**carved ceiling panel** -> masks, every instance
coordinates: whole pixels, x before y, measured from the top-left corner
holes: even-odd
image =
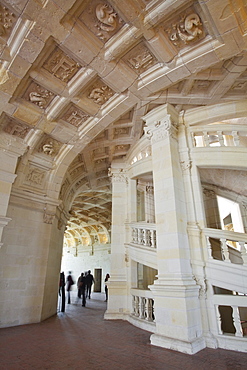
[[[123,58],[123,59],[130,68],[134,70],[137,74],[141,74],[142,73],[154,65],[158,63],[157,59],[144,43],[145,42],[142,42],[129,51]]]
[[[3,131],[11,135],[16,136],[22,139],[24,139],[31,129],[31,127],[22,122],[19,121],[3,113],[0,119],[0,125]]]
[[[54,98],[55,94],[40,85],[33,81],[32,80],[22,97],[25,100],[37,106],[42,109],[46,109]]]
[[[66,111],[62,114],[60,118],[72,125],[76,127],[78,127],[85,122],[86,122],[90,115],[86,113],[82,110],[73,104],[70,104],[70,105]]]

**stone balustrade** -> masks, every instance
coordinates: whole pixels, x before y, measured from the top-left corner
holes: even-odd
[[[206,239],[208,254],[208,259],[214,259],[222,261],[226,263],[232,263],[236,264],[247,265],[247,234],[243,233],[236,232],[218,229],[207,228],[203,230],[203,234],[205,235]]]
[[[242,337],[247,336],[247,308],[246,295],[235,295],[215,294],[213,298],[214,302],[215,311],[217,324],[218,335],[233,335],[236,337]]]
[[[212,125],[212,127],[210,130],[209,126],[191,127],[190,131],[192,139],[192,145],[195,147],[207,147],[216,146],[225,147],[223,146],[247,147],[247,129],[242,125],[234,125],[234,127],[230,125],[216,125]]]
[[[154,301],[152,296],[152,292],[149,290],[131,289],[132,299],[132,311],[131,315],[139,319],[150,322],[154,322],[155,321],[154,312]]]
[[[143,247],[143,246],[148,247],[155,248],[156,250],[156,225],[152,223],[147,223],[141,222],[143,223],[136,222],[138,223],[132,224],[130,225],[132,230],[131,243],[136,244]]]

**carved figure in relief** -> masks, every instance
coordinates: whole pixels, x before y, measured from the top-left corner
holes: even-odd
[[[91,99],[97,104],[101,105],[105,103],[113,94],[111,89],[107,86],[103,86],[101,87],[97,87],[93,89],[89,95],[90,100]]]
[[[43,152],[48,155],[52,155],[54,152],[55,151],[54,148],[53,142],[49,142],[49,143],[44,144],[42,148],[43,148]]]
[[[47,102],[46,101],[46,97],[42,96],[40,93],[36,92],[32,92],[29,94],[29,98],[31,102],[41,107],[42,108],[44,108]]]
[[[114,11],[113,8],[106,4],[98,4],[96,8],[96,16],[99,21],[100,21],[99,27],[104,31],[109,32],[114,31],[117,25],[117,23],[116,19],[117,15]]]
[[[189,15],[183,20],[177,24],[173,25],[172,27],[175,31],[171,33],[170,40],[176,45],[178,45],[179,41],[181,41],[185,44],[189,43],[197,38],[202,35],[203,31],[202,30],[202,24],[199,17],[196,13],[193,13]]]

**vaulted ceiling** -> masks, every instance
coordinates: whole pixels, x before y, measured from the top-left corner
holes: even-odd
[[[107,171],[113,160],[124,158],[132,146],[143,134],[142,116],[159,104],[172,103],[178,111],[192,109],[199,106],[246,99],[247,91],[247,0],[121,0],[6,0],[0,2],[0,47],[1,61],[0,78],[1,114],[0,121],[1,135],[6,139],[9,135],[26,144],[27,151],[20,161],[18,169],[20,175],[16,185],[20,188],[44,194],[51,171],[63,163],[60,195],[71,215],[69,227],[102,225],[108,230],[111,220],[111,186]]]

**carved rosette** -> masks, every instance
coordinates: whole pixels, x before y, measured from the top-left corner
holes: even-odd
[[[153,125],[144,128],[146,137],[152,141],[152,143],[153,143],[164,140],[169,137],[173,138],[173,139],[177,140],[178,125],[176,123],[172,122],[171,117],[170,115],[167,115],[165,119],[159,121],[155,121]]]

